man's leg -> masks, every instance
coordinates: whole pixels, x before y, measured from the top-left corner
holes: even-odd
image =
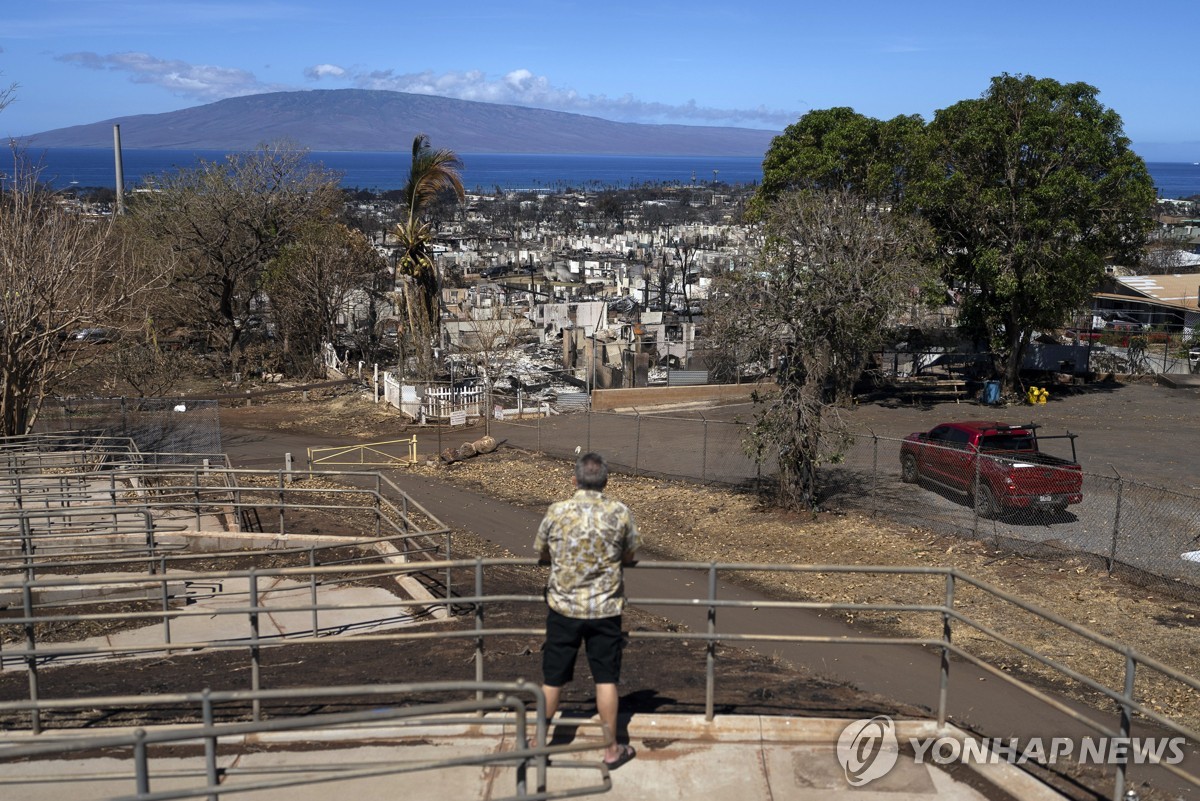
[[[543,684],[542,687],[546,702],[546,719],[548,723],[554,716],[558,708],[561,692],[561,687],[554,687]]]
[[[604,759],[610,763],[615,762],[626,749],[616,743],[619,706],[619,693],[618,688],[624,640],[620,615],[592,621],[585,641],[591,670],[595,684],[597,709],[598,715],[610,739],[606,744]]]
[[[596,683],[596,696],[597,708],[600,719],[606,730],[608,737],[612,738],[607,743],[604,759],[610,762],[615,760],[620,755],[620,750],[615,740],[617,729],[619,706],[619,698],[618,685],[611,683]]]
[[[574,666],[582,639],[582,635],[579,629],[580,621],[563,616],[548,608],[546,628],[546,639],[543,645],[542,663],[543,673],[543,690],[546,700],[546,721],[550,721],[555,715],[559,705],[562,687],[573,679]]]

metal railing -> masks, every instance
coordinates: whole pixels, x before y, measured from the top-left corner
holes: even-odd
[[[228,468],[230,464],[226,455],[220,452],[196,452],[180,451],[162,452],[142,450],[132,437],[105,434],[98,431],[79,430],[36,433],[0,438],[0,481],[7,474],[35,473],[74,468],[98,471],[124,465],[209,465]]]
[[[233,470],[224,456],[171,454],[165,462],[156,455],[140,452],[133,441],[79,432],[7,438],[0,443],[0,572],[18,573],[31,580],[47,572],[144,569],[149,575],[164,574],[204,552],[213,559],[246,556],[245,546],[270,548],[278,557],[286,552],[306,554],[311,566],[324,546],[307,541],[308,548],[289,549],[290,518],[306,520],[310,531],[312,515],[321,517],[322,540],[352,544],[375,551],[374,558],[397,561],[450,559],[452,533],[436,517],[379,473],[301,473],[301,482],[292,471]],[[453,587],[447,572],[440,591],[448,597]],[[252,535],[229,543],[230,532]],[[207,541],[216,538],[218,554]]]
[[[707,580],[707,591],[692,598],[630,597],[631,605],[705,611],[704,631],[631,631],[632,640],[684,640],[704,643],[704,676],[706,720],[714,719],[720,643],[791,643],[878,647],[920,647],[935,652],[938,693],[935,714],[939,728],[951,717],[950,673],[970,665],[1105,738],[1129,737],[1134,727],[1148,727],[1188,739],[1194,748],[1200,739],[1195,723],[1174,719],[1156,710],[1153,698],[1165,689],[1200,698],[1200,681],[1137,651],[952,568],[654,562],[641,562],[635,569],[701,571]],[[542,638],[541,627],[487,628],[488,611],[510,605],[540,610],[544,603],[540,595],[489,595],[484,591],[487,569],[535,566],[532,559],[474,559],[419,565],[341,565],[172,575],[170,581],[247,579],[249,587],[246,604],[222,606],[218,637],[180,642],[170,638],[170,624],[196,612],[166,603],[163,608],[121,615],[99,612],[83,613],[34,602],[51,589],[77,583],[77,579],[0,579],[0,589],[21,593],[22,612],[0,620],[0,632],[10,632],[3,649],[4,663],[22,665],[30,678],[28,699],[0,703],[0,717],[10,731],[24,726],[35,733],[55,724],[45,714],[73,703],[77,709],[95,709],[92,699],[46,703],[39,696],[37,674],[39,666],[87,657],[241,649],[247,653],[250,682],[250,720],[262,720],[259,696],[263,691],[260,668],[261,652],[268,648],[297,648],[330,642],[321,632],[318,616],[335,608],[319,602],[315,588],[304,600],[296,593],[283,606],[264,603],[257,583],[268,578],[291,578],[314,587],[326,576],[406,576],[423,570],[468,572],[474,577],[459,583],[473,592],[435,601],[395,599],[353,605],[361,615],[393,616],[397,607],[438,604],[470,612],[458,629],[435,631],[408,627],[349,636],[340,641],[424,641],[452,638],[474,646],[473,677],[463,676],[462,681],[486,681],[486,641],[500,637]],[[915,581],[928,581],[925,603],[813,600],[737,600],[718,597],[719,580],[748,573],[795,574],[886,574],[894,577],[898,589]],[[831,636],[738,630],[719,625],[736,610],[749,608],[861,615],[875,614],[920,616],[941,635]],[[1114,687],[975,617],[959,598],[966,589],[1052,630],[1057,638],[1074,637],[1111,654],[1125,665],[1119,687]],[[164,628],[163,641],[136,646],[38,642],[38,625],[115,619],[156,622]],[[1031,678],[1023,678],[980,653],[979,640],[1023,656],[1054,683],[1081,687],[1117,710],[1115,722],[1105,722],[1103,711],[1084,712]],[[260,630],[260,616],[287,612],[311,614],[312,629],[284,637],[265,637]],[[1149,767],[1114,764],[1112,799],[1121,799],[1130,767],[1141,772]],[[1200,775],[1176,764],[1155,765],[1188,785],[1200,787]],[[106,583],[144,583],[145,576],[106,576]],[[448,664],[438,668],[449,679],[454,668]]]
[[[315,782],[343,782],[439,770],[515,765],[514,794],[496,801],[570,798],[604,793],[611,789],[611,779],[604,762],[569,762],[569,768],[596,771],[597,781],[584,784],[575,781],[560,789],[548,790],[549,758],[592,749],[590,742],[550,746],[547,741],[546,704],[542,687],[523,681],[511,682],[427,682],[251,692],[239,691],[121,696],[90,699],[100,708],[122,707],[191,706],[198,724],[150,730],[140,727],[129,733],[98,733],[46,740],[42,738],[0,746],[0,786],[6,784],[1,767],[5,761],[61,758],[98,749],[129,754],[134,792],[130,797],[146,801],[203,797],[215,801],[224,796],[305,786]],[[336,760],[318,765],[307,759],[302,770],[280,768],[260,773],[218,765],[218,749],[222,744],[265,735],[299,741],[317,734],[328,742],[331,732],[341,732],[346,741],[369,740],[373,743],[404,737],[406,728],[419,724],[427,729],[478,725],[488,712],[502,716],[492,722],[513,729],[516,746],[505,753],[481,748],[478,753],[420,760],[353,761]],[[371,709],[317,714],[244,722],[216,722],[216,708],[241,702],[337,701],[371,699]],[[201,765],[189,771],[172,770],[167,777],[173,789],[153,791],[151,783],[158,765],[150,759],[151,748],[202,744]],[[432,695],[453,696],[450,701],[405,703],[404,697]],[[44,702],[46,708],[70,708],[75,702]],[[535,783],[531,788],[527,777],[531,766],[535,772]],[[590,725],[590,721],[572,719],[573,725]]]
[[[123,538],[131,549],[154,560],[166,534],[204,530],[205,517],[219,516],[221,522],[213,525],[215,531],[239,530],[249,518],[258,521],[257,528],[286,542],[290,532],[288,518],[317,513],[325,515],[324,535],[404,541],[405,554],[431,550],[446,557],[450,552],[450,532],[435,516],[378,472],[300,473],[307,481],[294,479],[288,470],[129,468],[102,477],[97,485],[92,474],[64,473],[51,477],[67,490],[32,497],[38,502],[0,509],[0,569],[19,567],[30,572],[54,561],[53,553],[71,553],[98,536],[110,543]],[[418,544],[422,537],[438,545]],[[355,480],[368,486],[353,487]]]

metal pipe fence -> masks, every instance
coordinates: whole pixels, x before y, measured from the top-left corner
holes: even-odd
[[[221,451],[189,451],[177,450],[169,452],[143,451],[132,437],[112,436],[96,431],[77,430],[27,434],[18,436],[0,437],[0,482],[8,475],[27,473],[43,473],[53,470],[71,469],[99,471],[127,465],[211,465],[217,467],[230,467],[227,456]]]
[[[630,631],[631,640],[685,640],[706,644],[696,670],[704,675],[706,720],[713,720],[718,693],[719,644],[794,643],[878,648],[918,648],[938,658],[911,661],[929,671],[938,688],[935,718],[943,728],[959,705],[969,708],[973,701],[952,695],[951,675],[973,668],[1066,717],[1084,730],[1109,738],[1128,738],[1135,732],[1183,737],[1194,751],[1200,735],[1194,722],[1165,715],[1154,700],[1164,693],[1200,694],[1200,681],[1120,643],[952,568],[665,562],[640,562],[633,570],[698,572],[706,577],[707,590],[692,598],[630,597],[631,605],[706,612],[704,630]],[[265,688],[259,667],[264,649],[327,644],[318,616],[351,609],[368,620],[393,620],[396,608],[440,605],[462,612],[459,627],[436,631],[407,626],[338,638],[338,642],[379,641],[418,643],[436,638],[458,639],[475,655],[456,678],[454,664],[438,666],[447,679],[466,683],[487,681],[486,643],[502,637],[526,637],[537,643],[544,633],[540,625],[488,628],[483,621],[504,608],[525,608],[532,616],[545,605],[540,595],[490,594],[486,588],[489,570],[534,567],[534,559],[474,559],[419,565],[345,565],[179,574],[159,579],[164,587],[198,581],[247,584],[243,602],[223,603],[211,637],[172,638],[170,624],[210,612],[164,602],[163,608],[125,613],[79,612],[52,599],[52,591],[78,584],[80,577],[0,578],[0,590],[21,595],[22,611],[0,619],[0,633],[7,632],[2,655],[6,670],[24,670],[29,676],[27,699],[0,702],[0,718],[7,730],[52,731],[65,720],[79,724],[78,716],[114,718],[113,708],[156,703],[152,698],[124,698],[102,705],[92,698],[46,699],[39,693],[38,670],[46,664],[167,653],[174,654],[229,650],[246,652],[250,687],[226,700],[242,702],[240,710],[224,709],[239,720],[262,721]],[[749,573],[828,575],[891,575],[898,595],[918,584],[920,601],[875,600],[867,602],[816,597],[810,600],[743,600],[719,597],[722,581]],[[393,598],[334,606],[307,592],[284,593],[280,599],[268,599],[267,583],[286,580],[301,586],[332,576],[410,576],[425,570],[462,572],[463,594],[422,601]],[[763,608],[836,614],[904,616],[926,621],[916,632],[838,636],[756,631],[738,626],[738,610]],[[1044,649],[1021,628],[1004,632],[973,617],[974,593],[1007,611],[1000,618],[1026,616],[1058,639],[1071,638],[1113,655],[1124,666],[1118,683],[1085,673]],[[79,622],[133,622],[161,626],[161,643],[42,642],[37,635],[39,627]],[[1093,694],[1103,706],[1086,710],[1063,699],[1043,681],[1008,670],[985,646],[1015,653],[1032,662],[1053,687],[1078,686]],[[282,637],[263,633],[260,618],[290,615],[311,617],[312,626]],[[1141,780],[1152,767],[1118,760],[1113,766],[1112,799],[1120,799],[1131,773]],[[1191,765],[1162,764],[1152,766],[1191,786],[1200,788],[1200,777]],[[147,579],[142,575],[105,576],[106,584],[144,587]],[[10,753],[0,744],[0,759]]]
[[[162,555],[184,548],[182,534],[245,532],[275,535],[271,546],[281,549],[298,523],[319,514],[324,535],[391,543],[401,558],[450,558],[451,531],[383,474],[368,472],[299,472],[296,480],[290,471],[132,464],[99,474],[90,471],[13,475],[11,493],[0,482],[0,571],[20,571],[30,577],[66,562],[142,560],[153,574]]]
[[[292,481],[288,471],[237,469],[205,472],[190,480],[186,473],[140,470],[122,472],[111,485],[87,480],[87,476],[57,476],[54,481],[81,479],[78,490],[35,496],[45,502],[0,511],[0,518],[47,520],[39,529],[52,534],[59,525],[69,529],[71,520],[96,518],[130,510],[199,510],[205,512],[230,507],[236,511],[251,507],[260,508],[287,507],[338,510],[358,508],[363,504],[305,503],[302,499],[308,496],[364,496],[375,499],[379,491],[365,487],[303,484],[303,480],[335,479],[342,480],[357,476],[379,478],[381,484],[401,493],[389,479],[372,473],[304,472],[301,479]],[[380,496],[378,503],[396,514],[398,527],[410,528],[416,527],[406,510],[398,507],[388,498]],[[419,508],[432,519],[415,501],[408,499],[407,507]],[[118,496],[115,503],[111,499],[113,492]],[[257,479],[259,484],[246,484]]]
[[[1200,589],[1200,496],[1134,481],[1118,474],[1106,475],[1083,471],[1079,500],[1063,498],[1053,491],[1020,498],[977,480],[962,482],[923,474],[917,482],[906,483],[901,464],[903,439],[856,431],[839,463],[821,467],[821,506],[827,510],[863,512],[926,526],[945,533],[988,539],[1016,548],[1053,553],[1073,552],[1101,559],[1109,570],[1124,569],[1147,580],[1160,579]],[[678,416],[637,413],[576,413],[522,422],[494,421],[493,434],[514,446],[573,460],[577,449],[602,451],[614,469],[630,474],[671,477],[724,485],[761,488],[778,469],[770,459],[759,466],[741,447],[747,431],[745,422],[709,419],[701,412]],[[1068,469],[1032,463],[1021,468],[1051,473],[1041,481],[1053,486],[1055,474],[1067,475]],[[1043,448],[1064,458],[1073,456],[1065,444],[1048,438],[1040,440]],[[984,457],[971,469],[1004,462],[1003,457]]]
[[[549,746],[542,687],[523,681],[509,682],[424,682],[250,692],[243,691],[145,695],[91,699],[100,707],[194,706],[199,725],[82,736],[14,743],[0,749],[0,761],[65,757],[98,749],[132,754],[130,769],[135,792],[131,797],[146,801],[202,797],[215,801],[220,797],[305,786],[314,782],[343,782],[437,770],[515,765],[513,799],[556,799],[599,794],[611,789],[611,779],[603,763],[588,762],[570,763],[575,770],[595,770],[596,780],[582,785],[577,780],[553,790],[548,789],[549,759],[592,748],[588,742]],[[518,746],[508,753],[482,749],[477,753],[439,758],[354,762],[339,760],[322,763],[306,762],[303,770],[276,769],[259,773],[218,765],[218,750],[223,744],[243,742],[247,737],[271,736],[276,742],[319,736],[328,741],[332,732],[341,733],[342,742],[403,738],[410,727],[453,729],[464,726],[479,727],[481,718],[490,713],[492,725],[512,727]],[[215,722],[215,712],[222,704],[311,701],[316,698],[325,703],[366,699],[372,702],[367,710],[292,716],[249,722]],[[190,746],[203,744],[202,764],[186,772],[167,771],[150,759],[151,747]],[[423,698],[429,696],[450,696],[452,700],[405,702],[410,697]],[[156,777],[172,789],[151,791]],[[46,708],[72,706],[47,700]],[[529,786],[529,768],[534,770],[535,785]],[[589,725],[591,721],[573,720],[576,725]]]

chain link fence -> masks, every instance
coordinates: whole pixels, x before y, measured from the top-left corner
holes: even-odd
[[[186,400],[163,398],[64,398],[46,402],[36,428],[40,431],[89,431],[103,436],[128,437],[134,441],[141,452],[158,454],[159,460],[169,460],[171,454],[183,455],[188,454],[220,454],[222,450],[218,402],[214,400]]]
[[[733,485],[754,485],[768,469],[761,471],[740,445],[747,429],[743,423],[705,418],[701,412],[696,417],[601,412],[575,413],[521,420],[509,418],[491,421],[492,434],[515,446],[573,460],[577,452],[601,451],[611,466],[628,474],[678,478]]]
[[[1017,550],[1047,554],[1088,553],[1104,561],[1110,570],[1120,567],[1200,589],[1200,497],[1136,482],[1114,475],[1102,475],[1014,458],[978,459],[970,469],[952,463],[907,480],[902,470],[902,440],[867,433],[857,433],[839,463],[821,467],[821,506],[828,511],[859,511],[953,535],[991,540]],[[519,447],[566,459],[591,449],[603,453],[614,468],[629,474],[669,477],[743,487],[759,487],[774,478],[775,464],[758,465],[744,452],[745,423],[693,417],[592,412],[521,420],[492,420],[492,435]],[[1046,453],[1073,461],[1070,444],[1065,439],[1038,440]],[[1004,487],[997,475],[1026,472],[1021,486]]]

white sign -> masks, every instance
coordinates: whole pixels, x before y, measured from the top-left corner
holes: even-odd
[[[451,412],[449,416],[450,424],[452,426],[464,426],[467,422],[467,415],[465,410],[457,410]]]

